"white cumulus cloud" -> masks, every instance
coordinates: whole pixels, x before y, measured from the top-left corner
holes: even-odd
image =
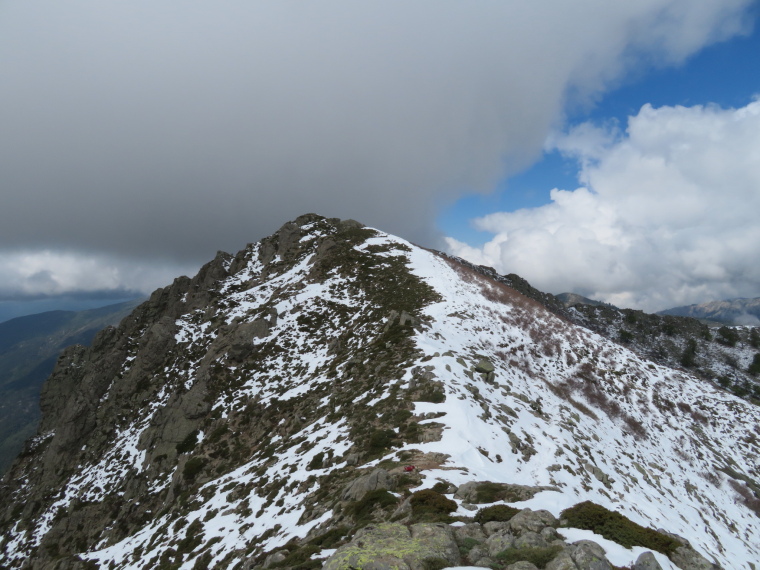
[[[535,208],[492,214],[474,221],[478,228],[495,234],[483,247],[472,247],[448,237],[449,250],[472,261],[522,275],[538,287],[555,293],[571,291],[621,306],[653,310],[716,299],[760,296],[760,201],[760,99],[740,109],[724,109],[714,106],[644,108],[629,120],[625,133],[584,124],[552,139],[551,146],[578,159],[580,187],[574,190],[552,189],[550,204]]]
[[[193,274],[198,271],[198,266],[139,260],[93,254],[44,250],[0,253],[0,299],[34,299],[74,293],[79,294],[135,293],[148,294],[157,288],[170,284],[175,277],[184,274]]]

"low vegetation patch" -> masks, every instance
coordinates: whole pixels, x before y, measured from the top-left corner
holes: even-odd
[[[410,502],[412,509],[412,518],[414,522],[451,522],[452,518],[449,514],[457,509],[457,503],[441,494],[431,489],[425,489],[412,494],[410,498]]]
[[[621,514],[607,509],[590,501],[586,501],[563,511],[559,518],[567,520],[567,526],[592,531],[627,548],[635,546],[641,546],[668,555],[674,552],[682,544],[666,535],[633,522]]]
[[[496,555],[496,559],[503,564],[508,565],[521,561],[525,561],[530,562],[541,569],[545,568],[547,564],[553,560],[562,549],[559,545],[549,547],[536,547],[514,548],[509,548]]]
[[[345,511],[355,519],[357,526],[363,526],[372,522],[372,516],[376,509],[387,510],[397,505],[397,498],[386,490],[382,489],[367,492],[361,500],[350,503],[346,508]]]
[[[507,522],[521,510],[507,505],[493,505],[479,510],[474,519],[478,523],[483,524],[494,521],[499,522]]]
[[[193,480],[202,470],[206,464],[206,459],[199,457],[193,457],[188,460],[183,469],[183,477],[187,480]]]

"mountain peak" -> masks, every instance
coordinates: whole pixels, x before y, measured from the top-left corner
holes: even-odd
[[[196,568],[271,565],[298,567],[334,556],[325,544],[346,544],[327,567],[341,567],[358,541],[379,540],[388,533],[407,541],[441,532],[463,543],[456,525],[484,523],[476,504],[509,506],[552,530],[562,510],[587,501],[622,514],[629,522],[674,532],[690,544],[672,546],[676,549],[732,567],[760,558],[760,537],[751,497],[756,488],[760,415],[755,407],[686,373],[649,362],[619,345],[574,324],[511,287],[494,274],[363,225],[309,214],[233,255],[220,253],[193,278],[182,278],[155,293],[118,327],[102,331],[91,348],[68,349],[44,388],[42,427],[4,481],[3,564],[16,564],[26,558],[51,569],[61,559],[121,568],[166,567]],[[450,511],[440,532],[419,524],[419,500]],[[578,567],[578,529],[545,531]],[[368,522],[389,523],[404,523],[362,530]],[[449,562],[460,560],[456,543]]]

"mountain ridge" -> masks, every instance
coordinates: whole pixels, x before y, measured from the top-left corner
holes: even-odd
[[[588,500],[621,512],[632,521],[680,535],[693,546],[677,546],[682,555],[713,567],[697,551],[725,567],[745,568],[760,556],[757,521],[751,498],[757,488],[760,417],[757,408],[692,375],[654,363],[552,311],[502,282],[505,278],[354,222],[306,215],[232,256],[221,252],[192,279],[184,277],[155,293],[118,326],[98,333],[91,348],[67,348],[43,392],[43,423],[3,482],[2,565],[27,560],[35,568],[99,565],[121,568],[177,568],[281,566],[302,567],[317,554],[327,567],[348,554],[361,532],[367,541],[373,530],[362,530],[361,491],[387,490],[399,521],[411,521],[408,533],[439,532],[415,525],[411,497],[425,489],[452,500],[461,523],[477,526],[467,484],[488,482],[534,488],[532,498],[512,497],[525,518],[548,509],[555,518],[563,508]],[[579,568],[582,546],[559,538],[562,528],[545,535]],[[532,533],[511,523],[519,538],[490,526],[488,543],[515,544]],[[368,520],[387,523],[393,513],[376,503]],[[316,547],[314,541],[335,534],[343,551]],[[681,558],[654,553],[664,569]]]
[[[749,325],[756,326],[760,325],[760,298],[737,298],[718,301],[713,301],[668,309],[660,312],[658,314],[690,317],[709,320],[730,325]]]
[[[138,303],[131,301],[99,308],[80,311],[51,311],[14,318],[0,323],[0,474],[4,473],[23,446],[23,441],[34,434],[39,418],[39,397],[42,383],[52,372],[60,352],[67,346],[75,344],[89,344],[97,332],[107,325],[116,323],[133,309]]]

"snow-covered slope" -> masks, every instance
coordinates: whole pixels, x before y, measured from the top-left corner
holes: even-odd
[[[506,286],[456,260],[357,224],[309,215],[233,256],[221,254],[194,279],[181,279],[158,293],[118,328],[103,333],[91,350],[73,350],[63,357],[45,389],[41,432],[6,478],[3,493],[6,503],[0,564],[16,565],[27,557],[40,567],[54,567],[55,560],[78,558],[114,568],[224,567],[255,560],[295,539],[310,537],[352,521],[344,511],[346,486],[376,464],[396,473],[411,460],[421,469],[420,489],[442,481],[457,486],[474,480],[554,487],[517,506],[547,509],[554,514],[586,499],[618,511],[636,522],[683,536],[701,553],[726,568],[747,568],[760,557],[760,519],[751,509],[758,471],[760,415],[755,407],[692,376],[642,360],[627,349],[564,320]],[[460,501],[459,516],[473,515]]]

